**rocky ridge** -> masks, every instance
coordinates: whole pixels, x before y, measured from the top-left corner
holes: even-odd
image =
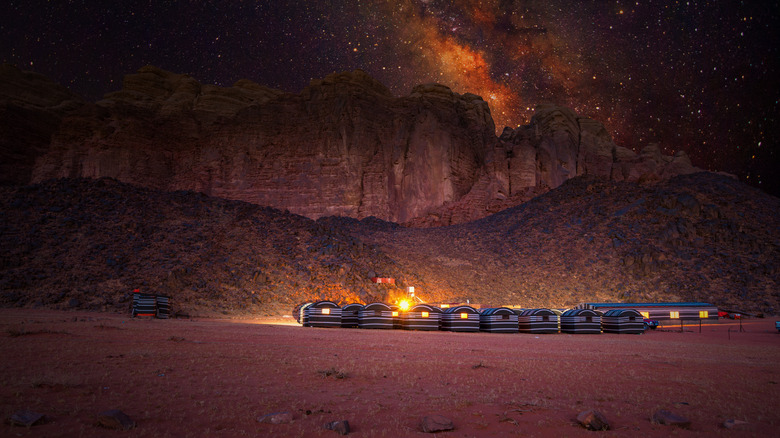
[[[386,87],[361,71],[339,73],[314,81],[298,94],[282,93],[243,79],[230,87],[201,84],[191,77],[148,66],[124,78],[123,88],[94,103],[80,101],[37,76],[4,67],[0,84],[27,78],[25,85],[0,87],[0,100],[16,109],[47,95],[58,96],[46,109],[70,101],[46,126],[17,130],[4,127],[4,162],[27,150],[27,171],[11,176],[7,183],[24,184],[62,177],[112,178],[137,185],[169,191],[186,190],[283,209],[315,219],[324,216],[375,217],[412,226],[447,225],[477,219],[518,204],[558,186],[575,175],[594,175],[618,181],[655,182],[676,175],[698,171],[683,152],[674,157],[662,156],[657,145],[649,145],[639,154],[614,144],[602,124],[555,105],[540,105],[529,125],[506,130],[497,138],[488,104],[477,95],[456,93],[442,84],[417,85],[408,96],[393,97]],[[15,91],[37,89],[37,95]],[[40,135],[29,149],[31,135]],[[44,113],[29,114],[33,120]]]
[[[393,301],[403,295],[403,286],[413,286],[426,301],[464,301],[492,305],[568,307],[586,301],[653,301],[704,300],[729,309],[776,314],[780,308],[780,200],[729,178],[709,173],[696,173],[649,185],[584,176],[572,178],[557,188],[526,203],[476,221],[447,227],[408,228],[374,218],[325,217],[315,220],[275,209],[183,191],[167,192],[125,184],[112,179],[62,179],[29,186],[0,188],[0,306],[128,310],[132,289],[171,296],[175,309],[182,312],[269,315],[287,314],[297,302],[326,298],[346,302]],[[371,283],[372,276],[395,277],[396,286]]]

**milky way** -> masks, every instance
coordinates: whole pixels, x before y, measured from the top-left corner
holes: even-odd
[[[363,69],[400,96],[408,94],[415,84],[439,81],[460,93],[477,93],[488,102],[498,129],[528,123],[536,103],[551,102],[568,106],[605,124],[618,144],[637,150],[654,141],[668,154],[684,149],[698,167],[737,174],[742,180],[780,196],[778,102],[780,98],[778,24],[780,5],[761,1],[629,1],[493,0],[289,1],[116,2],[13,0],[0,19],[2,61],[44,74],[91,100],[121,87],[122,76],[148,64],[179,73],[187,73],[201,82],[228,86],[243,78],[296,94],[312,80],[337,71]]]

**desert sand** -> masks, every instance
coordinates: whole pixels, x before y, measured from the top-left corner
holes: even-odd
[[[0,311],[0,413],[4,420],[22,409],[47,415],[44,422],[29,428],[0,424],[0,436],[71,437],[132,436],[136,437],[339,436],[322,425],[333,421],[348,420],[354,436],[426,436],[417,428],[421,417],[439,414],[452,420],[456,429],[440,434],[453,437],[512,436],[720,436],[776,436],[780,421],[780,334],[774,329],[774,318],[741,321],[725,320],[703,325],[667,325],[641,335],[546,335],[465,333],[303,328],[290,319],[134,319],[122,314],[4,309]],[[97,414],[110,409],[120,409],[136,422],[136,427],[126,433],[96,426]],[[575,421],[578,413],[591,409],[599,410],[612,425],[608,432],[588,432]],[[692,421],[688,430],[651,423],[650,416],[663,408]],[[284,424],[258,423],[257,418],[273,412],[292,412],[294,421]],[[721,427],[729,419],[747,422],[739,431]]]

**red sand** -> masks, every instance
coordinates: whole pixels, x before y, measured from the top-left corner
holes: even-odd
[[[667,326],[643,335],[548,335],[383,331],[303,328],[285,320],[168,320],[134,319],[122,315],[0,309],[1,389],[0,415],[5,419],[18,410],[26,409],[48,415],[48,422],[29,429],[0,424],[0,436],[92,437],[115,436],[193,437],[216,436],[339,436],[321,427],[330,421],[349,420],[353,436],[424,436],[416,427],[422,415],[441,414],[453,420],[455,428],[444,436],[595,436],[575,423],[576,414],[589,408],[601,411],[613,426],[609,436],[776,436],[780,421],[780,336],[774,328],[774,319],[743,320],[744,333],[739,331],[739,322],[726,320],[702,326]],[[97,412],[119,408],[138,423],[131,432],[114,432],[94,426]],[[657,409],[666,409],[693,421],[690,431],[650,423],[649,418]],[[279,411],[293,411],[294,423],[277,425],[257,423],[258,416]],[[730,431],[719,426],[728,418],[749,422],[747,432]],[[325,375],[326,369],[346,374],[346,378]]]

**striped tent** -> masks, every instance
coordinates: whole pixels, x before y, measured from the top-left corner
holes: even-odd
[[[482,309],[479,316],[480,322],[480,330],[482,331],[494,333],[518,333],[518,315],[510,309],[505,307],[499,307],[497,308],[490,308]]]
[[[132,317],[141,316],[156,316],[157,313],[156,296],[151,294],[145,294],[136,292],[133,295]]]
[[[559,327],[559,320],[558,316],[553,310],[545,308],[538,308],[534,309],[524,309],[518,317],[518,330],[523,333],[544,334],[558,333]]]
[[[329,301],[318,301],[307,306],[304,310],[304,326],[329,328],[333,326],[337,328],[341,326],[341,307],[336,303]]]
[[[384,303],[371,303],[362,307],[359,312],[359,327],[362,329],[393,329],[393,322],[392,311],[389,305]]]
[[[403,329],[401,315],[402,312],[399,305],[390,304],[389,306],[391,310],[392,319],[393,323],[393,329]]]
[[[440,330],[441,311],[442,310],[436,307],[421,303],[413,306],[405,312],[401,313],[403,328],[407,330]]]
[[[341,328],[355,328],[359,326],[359,312],[363,307],[363,305],[358,303],[354,303],[352,304],[348,304],[342,307]]]
[[[441,330],[457,332],[478,332],[480,328],[480,321],[479,312],[471,306],[463,305],[459,305],[442,310],[441,319]]]
[[[636,309],[612,309],[601,315],[602,326],[604,333],[640,334],[644,332],[644,324],[642,315]]]
[[[168,319],[170,315],[170,309],[169,297],[165,296],[158,295],[156,298],[156,307],[157,311],[156,313],[156,317],[162,319]]]
[[[306,303],[302,303],[296,306],[293,310],[292,315],[298,323],[304,326],[307,326],[306,322],[306,318],[305,309],[313,303],[308,302]]]
[[[561,333],[584,334],[601,334],[601,317],[596,311],[589,309],[571,309],[563,313],[560,318],[561,322]]]

